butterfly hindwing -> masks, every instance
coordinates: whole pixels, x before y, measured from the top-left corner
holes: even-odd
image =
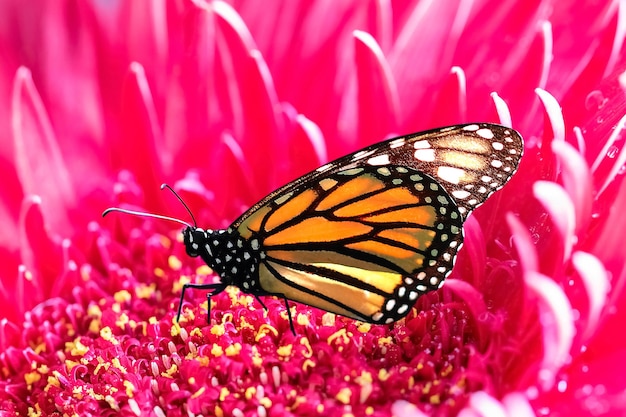
[[[343,315],[370,322],[381,323],[394,321],[407,314],[419,295],[438,288],[452,269],[455,256],[462,242],[462,217],[454,201],[432,177],[403,166],[379,166],[366,165],[317,176],[286,193],[277,195],[263,207],[250,214],[236,230],[243,238],[258,241],[262,251],[259,267],[259,283],[262,289],[273,294],[283,294],[287,298]]]

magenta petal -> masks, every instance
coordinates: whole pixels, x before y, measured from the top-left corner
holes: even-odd
[[[591,174],[587,165],[581,154],[574,149],[569,143],[555,140],[552,144],[552,149],[562,166],[562,172],[564,187],[570,197],[575,210],[576,218],[576,233],[581,233],[591,219],[592,199],[592,191]]]
[[[355,47],[355,62],[357,74],[357,101],[358,105],[357,124],[357,132],[362,143],[370,143],[384,138],[387,133],[396,131],[399,112],[398,91],[390,68],[379,46],[370,34],[360,31],[354,31]]]
[[[538,255],[530,233],[528,229],[523,224],[513,213],[507,213],[506,220],[511,232],[512,238],[520,260],[520,263],[524,272],[534,271],[538,271],[539,265]]]
[[[549,129],[549,134],[543,134],[546,141],[557,140],[563,141],[565,138],[565,130],[564,121],[561,108],[559,102],[549,93],[543,89],[537,88],[535,92],[543,104],[543,108],[547,121]],[[543,147],[545,152],[549,152],[548,142],[544,141]]]
[[[426,417],[427,415],[420,410],[414,405],[409,402],[402,400],[400,400],[395,402],[392,406],[391,410],[394,416],[401,417]]]
[[[41,199],[37,196],[33,196],[24,200],[20,221],[21,258],[26,269],[26,274],[32,275],[32,288],[27,288],[24,295],[30,303],[42,301],[46,297],[52,295],[51,291],[61,269],[61,252],[59,244],[52,240],[48,234],[46,222],[43,217]]]
[[[614,158],[616,149],[615,144],[621,142],[622,136],[626,131],[626,116],[623,116],[614,128],[613,131],[598,155],[591,168],[598,176],[598,168],[601,162],[609,160],[610,169],[599,189],[599,194],[601,194],[616,178],[623,168],[624,164],[626,164],[626,152],[619,152],[616,159]]]
[[[572,262],[583,282],[589,301],[589,312],[585,328],[582,334],[583,342],[590,337],[598,326],[598,321],[602,310],[605,305],[610,288],[610,283],[608,274],[602,263],[593,255],[579,251],[572,254]]]
[[[533,186],[533,195],[539,200],[550,215],[552,222],[556,227],[561,241],[563,252],[558,254],[555,250],[551,263],[557,266],[564,260],[570,257],[575,240],[576,217],[574,205],[563,187],[555,183],[547,181],[537,181]]]
[[[472,394],[470,398],[469,405],[473,411],[475,411],[479,416],[500,417],[507,417],[507,414],[502,404],[495,398],[483,391],[479,391]]]
[[[498,117],[499,123],[505,126],[513,127],[510,111],[506,103],[496,92],[491,93],[491,97],[494,103],[495,109]]]
[[[410,10],[410,14],[402,28],[402,32],[398,34],[393,49],[389,52],[388,57],[396,82],[399,87],[399,100],[407,110],[403,113],[410,117],[400,120],[401,125],[415,126],[415,121],[410,119],[416,114],[419,102],[430,92],[419,87],[427,84],[436,85],[440,83],[453,65],[452,59],[456,47],[468,19],[471,10],[470,3],[458,0],[453,7],[443,2],[419,2]],[[423,29],[428,26],[427,32]]]
[[[506,97],[515,97],[516,106],[511,110],[516,114],[523,115],[523,123],[530,123],[536,116],[535,111],[530,111],[530,109],[536,109],[536,103],[533,91],[539,88],[545,88],[551,64],[553,58],[551,25],[547,22],[543,22],[533,35],[533,39],[526,52],[526,56],[522,59],[521,63],[517,63],[513,60],[508,60],[511,67],[502,69],[503,73],[508,74],[514,74],[518,72],[523,72],[525,76],[512,78],[502,93]]]
[[[543,370],[538,373],[539,379],[538,383],[545,389],[551,388],[554,382],[556,372],[570,360],[570,351],[575,333],[574,320],[572,308],[563,290],[550,278],[536,272],[529,271],[524,274],[527,286],[538,297],[539,317],[542,328],[544,349]]]
[[[501,401],[503,405],[506,410],[507,415],[513,417],[535,417],[536,415],[531,405],[528,400],[527,396],[521,393],[512,393],[503,397]]]
[[[288,164],[281,164],[282,173],[284,178],[294,179],[307,173],[328,162],[328,151],[326,145],[325,139],[319,127],[312,121],[307,118],[303,115],[297,113],[287,106],[284,108],[285,120],[288,131],[292,133],[288,138],[289,143],[288,150],[288,160],[292,163]]]
[[[163,138],[151,92],[143,67],[137,63],[132,63],[129,69],[122,98],[123,116],[125,121],[123,125],[124,129],[121,136],[112,142],[111,159],[116,170],[127,169],[133,173],[139,183],[143,185],[148,207],[157,207],[162,195],[157,195],[164,175],[161,169],[161,152],[156,151],[163,146]]]
[[[467,88],[465,74],[462,68],[455,66],[450,71],[448,77],[444,80],[441,88],[438,94],[437,101],[433,106],[433,113],[432,124],[436,126],[441,126],[457,124],[467,121]]]
[[[31,72],[22,66],[16,73],[13,93],[12,108],[12,124],[15,149],[15,160],[17,172],[25,194],[40,195],[48,227],[57,232],[71,233],[73,224],[68,217],[68,212],[75,208],[76,200],[75,191],[54,133],[40,97],[32,80]]]

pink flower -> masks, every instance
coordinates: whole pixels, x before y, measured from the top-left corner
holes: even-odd
[[[623,187],[624,103],[623,2],[457,2],[232,2],[44,2],[35,9],[7,0],[0,7],[0,99],[1,171],[0,296],[3,306],[0,329],[0,416],[16,414],[141,415],[441,415],[622,415],[625,408],[626,343],[621,329],[626,313],[623,233],[626,202]],[[186,298],[180,327],[173,323],[181,288],[185,282],[208,282],[215,278],[204,264],[185,255],[177,228],[165,222],[120,215],[101,220],[102,209],[113,205],[188,218],[178,201],[157,189],[162,181],[174,184],[202,226],[223,228],[267,193],[329,160],[392,135],[469,121],[501,122],[519,130],[526,139],[525,157],[515,178],[466,221],[464,246],[453,274],[441,291],[422,297],[407,318],[390,327],[365,324],[292,303],[297,336],[291,333],[282,300],[266,298],[267,312],[252,298],[233,288],[212,299],[211,325],[206,325],[206,299],[198,292]]]

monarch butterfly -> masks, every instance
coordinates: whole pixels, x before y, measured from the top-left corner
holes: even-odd
[[[190,288],[210,290],[208,297],[218,294],[231,284],[253,296],[266,308],[259,296],[272,295],[282,298],[286,304],[291,330],[296,334],[287,300],[292,300],[355,319],[376,324],[392,323],[407,315],[419,296],[439,288],[450,273],[463,240],[462,226],[469,213],[506,183],[516,171],[523,152],[523,139],[514,129],[494,124],[478,123],[445,127],[383,141],[329,163],[274,191],[244,213],[226,231],[197,228],[195,219],[180,197],[168,186],[189,212],[194,225],[175,218],[114,208],[107,209],[102,215],[115,211],[176,221],[186,226],[183,232],[185,249],[189,256],[202,258],[221,278],[220,283],[183,285],[177,316],[179,320],[185,291]]]

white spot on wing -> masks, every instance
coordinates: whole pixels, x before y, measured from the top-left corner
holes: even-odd
[[[460,190],[456,190],[452,192],[452,194],[453,196],[458,199],[464,199],[471,195],[468,191]]]
[[[494,134],[492,130],[487,128],[483,128],[476,131],[476,134],[486,139],[492,139],[494,136]]]
[[[368,151],[360,151],[354,154],[352,158],[353,162],[354,161],[361,159],[362,159],[371,155],[376,151],[374,150],[370,150]]]
[[[391,149],[397,148],[402,146],[405,145],[406,141],[406,139],[404,138],[399,138],[392,141],[391,141],[389,145]]]
[[[475,131],[479,129],[479,126],[475,124],[470,124],[472,125],[465,126],[463,129],[463,130],[468,131]]]
[[[416,149],[414,156],[417,160],[425,162],[433,162],[435,159],[435,151],[432,149],[418,149],[417,151]]]
[[[441,179],[450,183],[455,184],[459,184],[461,179],[465,175],[465,171],[462,169],[446,166],[440,166],[437,171],[437,176]]]
[[[389,155],[387,154],[382,154],[384,155],[379,155],[375,157],[373,157],[368,160],[368,164],[376,166],[381,165],[389,165],[390,163]]]
[[[431,147],[431,145],[429,141],[425,140],[421,140],[420,141],[416,141],[413,145],[414,149],[430,149]]]

